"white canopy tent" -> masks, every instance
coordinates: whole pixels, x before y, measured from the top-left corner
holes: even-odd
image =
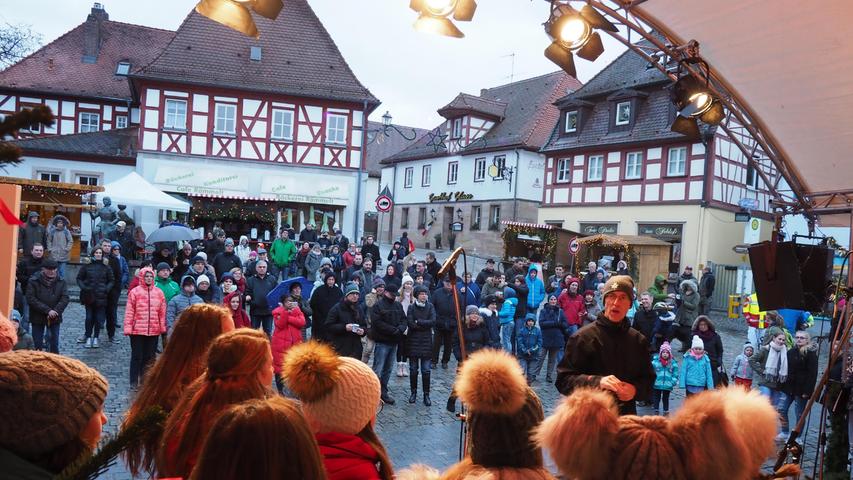
[[[848,117],[853,108],[853,43],[849,36],[849,25],[853,17],[853,3],[849,0],[823,0],[817,3],[798,0],[728,0],[706,1],[662,0],[586,0],[625,29],[616,15],[663,35],[666,45],[677,48],[695,39],[699,44],[701,58],[709,64],[712,78],[731,95],[730,101],[746,113],[773,155],[774,162],[788,177],[787,186],[779,185],[799,201],[796,209],[817,212],[821,224],[827,226],[850,226],[853,206],[853,162],[849,157],[853,150],[853,124]]]
[[[104,185],[104,191],[97,194],[97,198],[100,203],[104,197],[109,197],[114,205],[122,204],[132,206],[175,211],[185,213],[189,212],[190,204],[175,198],[159,190],[137,173],[132,172],[124,177],[108,184]]]

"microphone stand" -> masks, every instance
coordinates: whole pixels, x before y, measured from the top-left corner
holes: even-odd
[[[437,273],[437,277],[441,279],[446,276],[450,282],[452,287],[452,292],[456,314],[456,324],[457,334],[459,341],[460,357],[458,361],[457,371],[467,357],[463,327],[464,316],[460,308],[459,294],[456,284],[458,278],[456,271],[456,263],[460,255],[463,257],[463,272],[467,275],[467,257],[463,248],[459,247],[453,251]],[[459,458],[460,462],[464,457],[467,449],[467,438],[466,434],[467,428],[465,408],[464,403],[460,401],[460,411],[456,416],[460,423]]]

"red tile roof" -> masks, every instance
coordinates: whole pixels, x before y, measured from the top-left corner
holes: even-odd
[[[481,116],[492,117],[498,120],[503,119],[505,114],[507,105],[505,102],[495,101],[464,93],[460,93],[455,99],[448,104],[437,111],[441,115],[445,118],[450,119],[468,113],[481,114]]]
[[[113,21],[103,20],[101,24],[101,44],[96,63],[83,63],[83,57],[87,22],[82,23],[73,29],[19,62],[0,72],[0,87],[60,95],[69,95],[98,98],[131,99],[131,94],[127,77],[114,75],[119,61],[129,61],[132,69],[151,62],[172,38],[175,32]]]
[[[360,103],[366,101],[373,106],[380,103],[355,76],[325,28],[305,0],[287,0],[276,21],[252,14],[261,37],[256,40],[206,18],[192,10],[178,29],[174,39],[152,63],[133,73],[133,77],[276,93],[325,99],[333,99]],[[249,58],[251,46],[260,46],[262,59],[256,62]]]

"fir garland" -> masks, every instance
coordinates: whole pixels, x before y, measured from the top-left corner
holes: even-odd
[[[276,213],[277,209],[275,205],[264,202],[260,202],[239,200],[212,200],[206,199],[202,201],[194,202],[191,213],[191,223],[195,224],[197,219],[202,218],[210,218],[215,219],[232,218],[246,220],[254,218],[263,223],[274,224],[276,221]]]
[[[539,236],[543,242],[531,242],[530,250],[535,254],[539,254],[542,258],[544,263],[550,264],[554,263],[557,245],[558,236],[556,231],[539,228],[507,224],[501,233],[501,237],[505,246],[517,241],[523,241],[518,239],[518,235]]]

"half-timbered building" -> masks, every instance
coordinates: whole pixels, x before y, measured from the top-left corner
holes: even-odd
[[[589,234],[601,233],[651,236],[672,243],[669,272],[679,272],[683,267],[710,263],[738,265],[743,261],[742,255],[734,252],[733,246],[744,243],[744,223],[735,222],[735,214],[747,205],[761,222],[768,220],[770,194],[743,155],[722,132],[707,128],[700,139],[690,140],[668,128],[677,114],[666,89],[670,82],[660,71],[629,50],[600,72],[581,88],[555,102],[560,114],[550,138],[542,151],[546,155],[545,176],[538,221]],[[770,225],[761,225],[763,237],[769,237]],[[769,175],[772,168],[767,161],[766,171]]]
[[[382,184],[389,186],[395,201],[393,209],[386,217],[383,238],[396,240],[405,230],[418,247],[435,246],[440,235],[442,247],[463,246],[471,253],[493,256],[502,255],[502,220],[535,221],[542,196],[544,165],[544,156],[538,150],[545,144],[558,117],[558,109],[552,102],[581,86],[576,79],[560,71],[482,90],[479,95],[462,93],[437,111],[445,120],[405,150],[383,161]]]

